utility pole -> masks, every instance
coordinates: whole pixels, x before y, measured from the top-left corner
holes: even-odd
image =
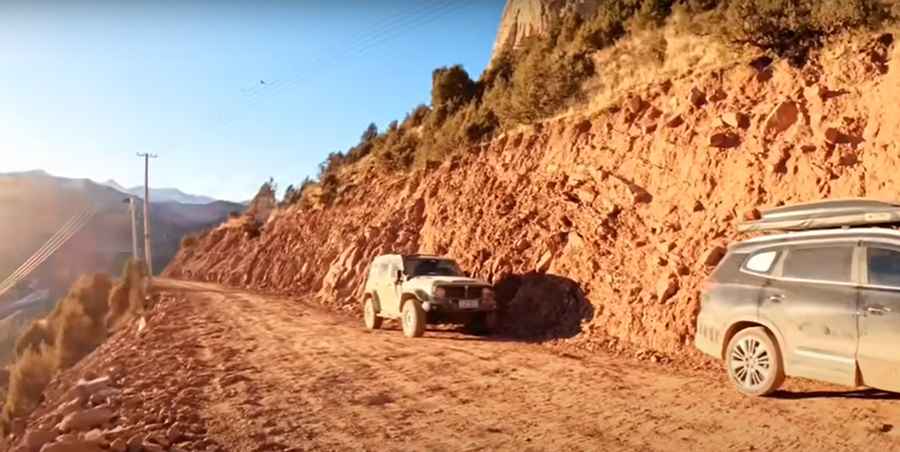
[[[150,200],[149,177],[149,159],[158,157],[157,155],[146,153],[139,153],[136,155],[145,159],[145,178],[144,217],[144,238],[145,256],[148,274],[148,280],[152,278],[153,273],[152,266],[151,237],[150,226]]]
[[[135,199],[134,196],[129,196],[128,201],[131,220],[131,224],[132,230],[131,229],[132,239],[132,258],[135,263],[137,263],[139,259],[138,244],[137,223]]]

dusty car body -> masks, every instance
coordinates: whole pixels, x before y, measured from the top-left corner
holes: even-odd
[[[409,337],[418,337],[424,333],[425,325],[447,323],[464,324],[477,332],[490,332],[496,325],[496,304],[492,287],[489,283],[465,276],[455,261],[443,257],[427,255],[400,255],[392,254],[375,257],[370,265],[364,288],[364,319],[367,329],[379,329],[383,319],[400,319],[404,334]]]
[[[730,379],[742,393],[757,396],[769,394],[780,386],[785,376],[802,377],[850,386],[866,386],[900,393],[900,236],[900,231],[877,227],[810,230],[759,237],[733,244],[713,272],[701,294],[701,309],[697,320],[696,347],[707,354],[723,360]],[[870,216],[868,223],[859,217],[854,224],[879,224],[888,217]],[[818,208],[828,208],[827,203],[819,203]],[[807,224],[835,224],[830,220],[820,223]]]

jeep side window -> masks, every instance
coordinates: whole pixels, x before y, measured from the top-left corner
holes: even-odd
[[[888,249],[869,247],[867,253],[868,283],[872,285],[897,287],[900,288],[900,252]]]
[[[853,248],[849,246],[829,246],[825,247],[795,248],[789,250],[784,262],[783,277],[811,280],[834,282],[852,282],[851,271]]]
[[[758,273],[769,273],[777,256],[778,252],[773,250],[771,251],[764,251],[754,254],[747,259],[744,266],[747,270]]]

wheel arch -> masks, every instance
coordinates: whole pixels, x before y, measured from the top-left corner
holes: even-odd
[[[414,293],[408,292],[406,292],[401,295],[399,310],[402,312],[403,309],[406,302],[410,300],[414,300],[420,302],[420,304],[422,300]]]
[[[775,344],[779,349],[782,358],[782,362],[786,367],[787,363],[785,356],[784,340],[779,330],[767,322],[759,319],[743,319],[732,322],[726,330],[720,345],[720,358],[724,360],[726,358],[727,348],[732,338],[741,331],[749,328],[762,327],[771,335],[775,342]]]
[[[376,312],[377,313],[381,312],[380,300],[379,299],[375,293],[371,292],[366,292],[364,295],[363,300],[364,302],[371,299],[375,308]]]

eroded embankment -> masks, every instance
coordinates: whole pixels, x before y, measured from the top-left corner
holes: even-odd
[[[348,173],[336,204],[325,209],[276,211],[258,235],[238,226],[236,221],[211,231],[178,255],[165,274],[298,295],[316,294],[322,303],[344,310],[359,310],[358,294],[369,259],[383,252],[425,252],[452,255],[466,268],[498,285],[507,326],[512,332],[540,336],[570,336],[583,331],[582,338],[611,339],[667,353],[681,351],[692,339],[699,287],[716,260],[717,248],[733,239],[742,213],[753,208],[830,197],[861,196],[896,199],[900,184],[897,119],[900,115],[900,57],[889,34],[827,50],[803,70],[762,60],[667,80],[628,95],[618,106],[597,113],[566,116],[508,134],[435,168],[400,177],[361,167]]]

